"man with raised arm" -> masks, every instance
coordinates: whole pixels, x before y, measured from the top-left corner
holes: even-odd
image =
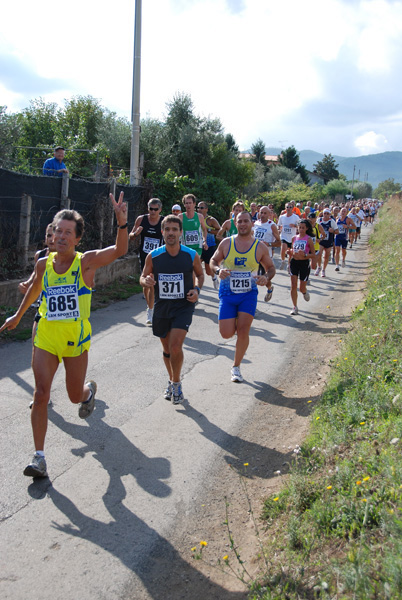
[[[117,235],[115,245],[102,249],[82,253],[75,251],[84,231],[84,221],[81,215],[73,210],[61,210],[55,216],[53,222],[55,251],[37,261],[33,279],[16,313],[5,321],[0,330],[15,328],[28,308],[42,292],[42,300],[39,309],[40,316],[33,344],[32,366],[35,382],[31,419],[35,450],[33,459],[24,470],[24,475],[32,477],[47,477],[47,471],[44,450],[48,419],[48,403],[53,380],[59,365],[63,361],[66,374],[66,389],[71,402],[79,405],[78,417],[85,419],[91,415],[94,409],[97,386],[93,380],[85,383],[91,335],[91,326],[89,321],[92,289],[96,270],[111,263],[128,251],[127,208],[121,192],[118,202],[110,195],[117,221]]]

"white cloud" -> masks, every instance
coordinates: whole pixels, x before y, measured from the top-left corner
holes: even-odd
[[[354,144],[361,154],[362,155],[372,154],[379,153],[389,150],[389,144],[387,138],[382,134],[378,134],[373,131],[369,131],[355,139]]]

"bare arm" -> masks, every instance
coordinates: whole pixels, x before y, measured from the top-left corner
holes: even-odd
[[[38,261],[35,267],[33,279],[17,311],[14,315],[8,318],[0,328],[0,332],[6,329],[10,330],[16,328],[22,317],[31,304],[36,300],[40,293],[42,288],[42,278],[45,270],[47,258],[43,258]]]
[[[210,267],[212,271],[216,274],[217,270],[219,269],[219,276],[222,280],[230,276],[230,270],[220,268],[220,264],[224,259],[228,252],[229,248],[230,240],[225,238],[219,245],[213,256],[210,261]]]
[[[143,229],[141,225],[143,217],[143,215],[139,215],[136,220],[132,230],[129,235],[130,240],[136,239],[134,238],[139,236],[142,231],[142,229]]]
[[[201,261],[199,255],[196,253],[193,264],[193,269],[195,276],[195,284],[194,288],[190,290],[187,294],[187,300],[194,303],[198,300],[199,294],[198,290],[195,288],[199,288],[201,291],[204,281],[204,274]]]
[[[156,281],[155,281],[153,273],[153,264],[151,254],[147,254],[145,262],[144,268],[140,277],[140,285],[143,287],[152,287],[156,285]]]
[[[266,274],[259,276],[256,280],[258,285],[266,285],[268,281],[272,280],[276,273],[276,270],[273,262],[269,254],[268,249],[264,244],[259,243],[257,248],[256,257],[259,263],[265,268]]]
[[[198,214],[201,227],[203,234],[203,247],[206,251],[208,248],[208,246],[206,241],[207,239],[207,229],[204,217],[201,215],[199,215]]]
[[[231,220],[230,219],[225,221],[220,229],[216,235],[216,237],[218,240],[222,240],[224,238],[224,234],[230,229],[230,222]]]

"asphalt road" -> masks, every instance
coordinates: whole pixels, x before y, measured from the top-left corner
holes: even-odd
[[[219,336],[217,321],[218,296],[207,278],[185,345],[183,390],[187,402],[177,408],[162,398],[167,379],[164,369],[160,343],[145,324],[145,302],[140,295],[95,312],[92,317],[93,336],[88,375],[98,383],[96,410],[86,422],[78,418],[77,407],[69,403],[65,391],[63,366],[59,368],[53,384],[46,449],[49,479],[34,480],[23,477],[22,472],[33,453],[29,405],[33,390],[33,376],[30,368],[31,342],[14,342],[0,347],[1,482],[0,501],[1,516],[0,595],[3,600],[105,599],[180,598],[192,597],[178,592],[162,595],[158,586],[158,560],[168,555],[178,568],[185,560],[174,544],[174,532],[185,519],[191,519],[193,504],[210,479],[227,465],[227,459],[261,396],[269,392],[277,379],[290,369],[297,369],[305,332],[320,333],[323,323],[340,322],[327,308],[334,295],[348,303],[348,292],[364,284],[367,230],[363,230],[363,240],[348,256],[347,267],[339,274],[329,265],[327,279],[312,277],[311,300],[308,304],[299,296],[299,316],[290,316],[289,276],[283,271],[278,271],[274,281],[275,289],[272,301],[265,305],[261,289],[249,348],[242,367],[245,384],[234,384],[229,380],[235,339],[224,341]],[[215,586],[214,597],[235,599],[244,597]],[[270,457],[282,459],[281,451],[270,449]],[[253,451],[252,441],[247,444],[248,460]],[[232,457],[232,462],[242,462],[243,456]]]

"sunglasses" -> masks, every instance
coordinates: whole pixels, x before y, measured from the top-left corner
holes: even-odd
[[[202,206],[198,206],[197,209],[202,210],[207,208],[208,207]]]
[[[160,210],[159,207],[149,207],[149,210],[152,211],[156,211]]]

